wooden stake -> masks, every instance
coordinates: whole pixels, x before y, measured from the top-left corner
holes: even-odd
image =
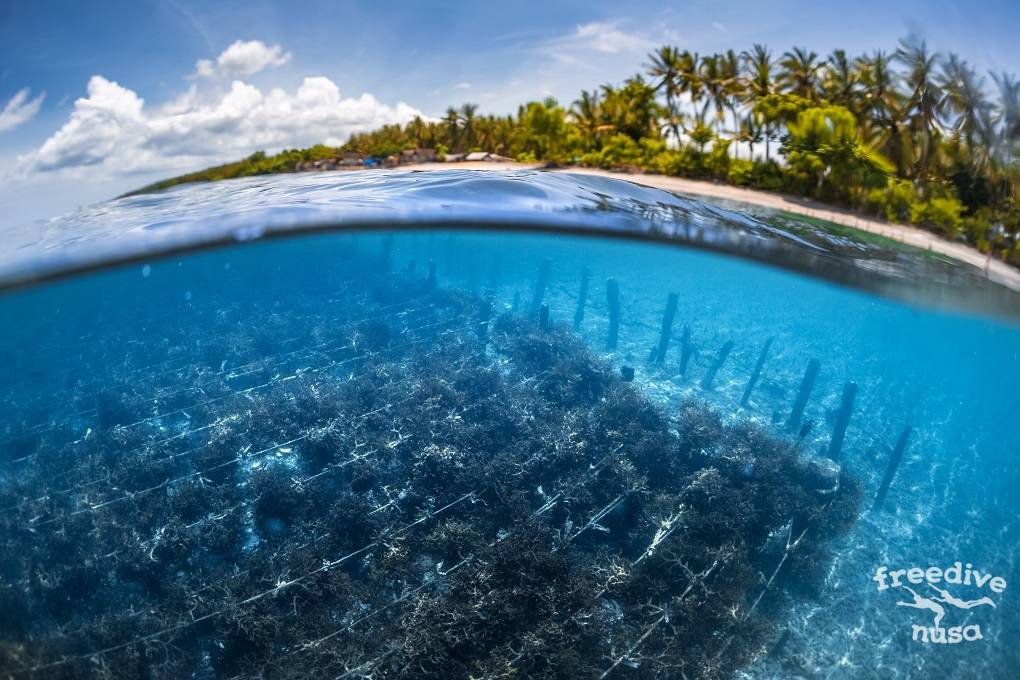
[[[435,261],[430,259],[428,267],[428,276],[427,280],[430,288],[435,288],[437,284],[436,270],[436,266]]]
[[[910,436],[912,431],[912,427],[907,425],[901,434],[894,448],[873,506],[873,510],[877,510],[881,508],[885,500],[887,493],[903,457]]]
[[[741,407],[746,407],[750,397],[758,381],[759,381],[763,366],[767,358],[773,340],[770,336],[766,341],[760,353],[751,376],[746,386],[740,402]]]
[[[658,346],[653,357],[653,362],[659,364],[663,363],[665,359],[672,331],[672,327],[677,310],[678,300],[678,295],[675,293],[669,293],[667,299],[667,303],[662,321]]]
[[[579,331],[584,317],[586,301],[588,294],[590,271],[585,266],[581,273],[581,282],[577,302],[577,306],[574,317],[574,330]]]
[[[609,326],[606,346],[607,350],[615,350],[618,342],[618,337],[620,317],[620,307],[619,286],[616,279],[611,278],[606,280],[607,301],[609,320]]]
[[[839,460],[846,431],[852,412],[858,387],[854,381],[848,381],[844,387],[840,407],[836,415],[833,431],[828,450],[828,456],[835,461]]]
[[[792,432],[797,431],[801,423],[802,416],[811,394],[812,390],[820,369],[820,362],[816,359],[811,359],[809,363],[803,378],[790,415],[787,422],[787,429]]]
[[[547,303],[542,303],[539,312],[539,326],[542,331],[548,331],[550,328],[549,311],[549,307]]]
[[[708,370],[701,383],[702,389],[711,391],[716,375],[725,362],[735,343],[731,340],[725,343],[719,351],[713,363]]]
[[[691,339],[691,334],[689,326],[685,325],[683,329],[681,345],[681,358],[679,368],[679,372],[682,376],[686,374],[688,364],[690,359],[693,354],[694,348]]]

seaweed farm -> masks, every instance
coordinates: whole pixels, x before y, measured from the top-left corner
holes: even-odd
[[[332,231],[142,259],[8,291],[0,297],[0,351],[5,368],[0,398],[0,676],[19,678],[804,678],[1015,677],[1020,664],[1019,573],[1020,432],[1014,422],[1020,331],[1014,322],[910,304],[701,249],[576,235],[402,225],[400,229]]]

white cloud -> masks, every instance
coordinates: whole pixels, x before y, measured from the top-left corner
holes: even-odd
[[[454,85],[452,89],[457,90],[467,90],[471,88],[471,82],[461,82]]]
[[[201,59],[196,64],[195,76],[210,78],[218,77],[229,78],[252,75],[267,68],[283,66],[289,62],[292,56],[290,52],[285,52],[281,46],[277,45],[268,46],[260,40],[246,41],[237,40],[219,55],[214,63],[211,59]]]
[[[604,74],[620,72],[631,75],[640,63],[640,58],[659,45],[678,42],[678,36],[664,24],[642,25],[639,30],[632,28],[625,19],[586,23],[575,26],[572,31],[537,43],[521,61],[523,70],[529,73],[528,83],[534,83],[540,79],[550,85],[553,79],[571,83],[567,91],[573,90],[575,83],[580,82],[580,88],[591,88],[595,83],[592,78],[605,78]],[[582,73],[586,74],[583,81],[576,81],[575,76]],[[537,67],[539,78],[534,77]]]
[[[88,96],[77,100],[67,122],[37,149],[18,158],[18,174],[22,176],[59,171],[72,174],[90,167],[89,176],[113,176],[185,169],[238,158],[255,151],[305,146],[321,142],[339,144],[352,133],[372,130],[383,124],[406,122],[421,112],[404,103],[391,106],[379,102],[371,94],[344,98],[336,84],[326,77],[306,77],[293,94],[277,87],[266,92],[240,80],[233,80],[229,87],[204,92],[194,84],[185,94],[159,107],[149,107],[135,92],[97,74],[88,81]]]
[[[628,33],[620,29],[618,24],[609,22],[593,22],[578,26],[576,32],[562,41],[574,47],[586,47],[599,52],[610,54],[639,51],[649,49],[645,37],[632,33]]]
[[[12,130],[31,119],[38,113],[46,96],[45,91],[34,98],[30,99],[31,89],[26,87],[19,91],[9,100],[0,113],[0,134]]]

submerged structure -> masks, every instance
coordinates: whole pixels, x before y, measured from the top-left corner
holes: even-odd
[[[1020,635],[1017,615],[1006,605],[1016,542],[1017,434],[1006,426],[1008,386],[1016,379],[1020,333],[1012,323],[905,305],[934,290],[932,304],[959,310],[977,291],[983,311],[1010,317],[1017,294],[925,256],[767,224],[628,184],[561,176],[440,173],[363,177],[349,173],[197,187],[132,199],[68,219],[65,248],[52,249],[57,225],[0,264],[9,291],[0,298],[0,349],[12,376],[0,395],[0,673],[14,677],[718,678],[864,675],[944,677],[977,668],[977,677],[1004,677]],[[708,248],[833,277],[887,297],[857,292],[703,250]],[[572,223],[581,231],[674,240],[695,249],[566,235]],[[299,237],[193,252],[191,247],[310,231]],[[930,643],[955,625],[960,639],[935,658]],[[30,287],[35,280],[97,270]],[[981,343],[981,356],[960,353]]]

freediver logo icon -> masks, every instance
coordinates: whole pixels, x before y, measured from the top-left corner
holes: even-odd
[[[1008,585],[1005,579],[976,569],[969,562],[964,565],[958,561],[948,568],[930,567],[924,570],[918,567],[890,570],[885,566],[878,567],[873,578],[878,585],[878,590],[900,589],[909,593],[910,597],[896,602],[896,605],[930,612],[933,616],[933,626],[912,624],[912,639],[924,643],[952,644],[983,639],[983,635],[979,624],[956,625],[945,628],[941,625],[950,610],[969,610],[986,607],[997,608],[995,601],[982,590],[986,587],[994,594],[1002,594]],[[963,599],[952,594],[943,584],[971,587],[975,587],[983,594],[975,599]],[[935,593],[928,597],[926,588]],[[910,586],[923,586],[916,590]]]

